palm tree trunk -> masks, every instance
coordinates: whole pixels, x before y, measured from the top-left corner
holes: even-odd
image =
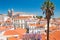
[[[47,7],[46,13],[47,23],[47,40],[49,40],[49,22],[51,17],[50,14],[49,10],[50,12],[48,5]]]
[[[51,19],[47,19],[47,40],[49,40],[49,20]]]

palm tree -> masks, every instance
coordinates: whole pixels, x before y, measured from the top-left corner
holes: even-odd
[[[43,4],[41,8],[43,12],[43,15],[45,13],[47,21],[47,40],[49,40],[49,21],[52,15],[54,15],[54,5],[50,0],[46,0]]]

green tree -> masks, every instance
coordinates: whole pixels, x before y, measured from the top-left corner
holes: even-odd
[[[38,23],[40,24],[41,18],[44,18],[41,16],[35,16],[39,19]]]
[[[43,4],[41,8],[43,12],[43,14],[47,15],[46,16],[47,22],[47,40],[49,40],[49,21],[52,15],[54,15],[54,6],[53,2],[49,1],[51,0],[46,0]]]
[[[39,19],[44,18],[41,16],[35,16]]]

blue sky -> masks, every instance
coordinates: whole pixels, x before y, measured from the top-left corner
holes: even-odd
[[[40,15],[42,15],[42,10],[40,8],[41,6],[45,0],[0,0],[0,14],[7,14],[8,12],[7,13],[8,9],[12,9],[13,8],[15,12],[19,11],[20,12],[26,12],[35,14]],[[54,11],[55,15],[53,16],[57,17],[60,17],[60,7],[59,3],[60,5],[60,0],[52,0],[50,1],[54,2],[55,6],[55,13]]]

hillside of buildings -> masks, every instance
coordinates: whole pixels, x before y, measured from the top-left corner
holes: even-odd
[[[34,38],[37,40],[39,40],[37,38],[41,39],[42,40],[46,40],[46,34],[47,30],[46,32],[47,28],[47,22],[46,18],[42,17],[43,16],[38,16],[34,14],[32,14],[21,12],[14,12],[13,8],[12,10],[8,10],[8,14],[0,14],[0,36],[1,34],[0,39],[2,38],[4,40],[34,40]],[[49,30],[49,34],[50,32],[49,36],[50,34],[50,40],[59,40],[60,38],[60,34],[59,36],[60,32],[60,18],[51,18],[50,21],[49,25],[50,23]],[[31,36],[30,37],[30,35],[31,35]],[[41,36],[38,36],[39,35]],[[27,36],[27,37],[26,38],[26,36]]]

